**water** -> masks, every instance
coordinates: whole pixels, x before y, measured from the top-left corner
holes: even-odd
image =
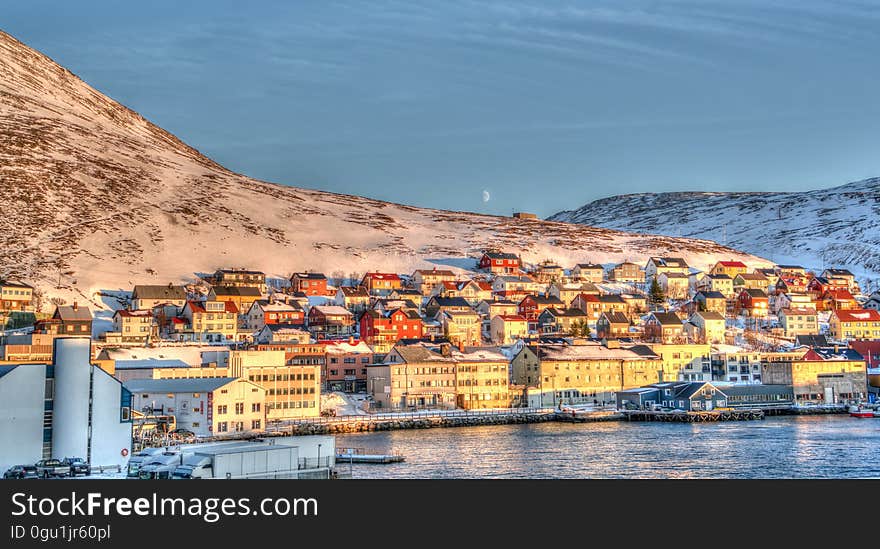
[[[690,478],[880,478],[880,419],[858,419],[847,416],[783,416],[754,421],[689,424],[663,423],[611,422],[574,424],[558,423],[388,431],[337,436],[337,447],[364,447],[376,453],[401,452],[407,460],[403,463],[378,465],[336,463],[342,473],[351,469],[354,478]]]

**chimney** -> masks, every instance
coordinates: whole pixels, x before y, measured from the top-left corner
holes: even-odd
[[[75,299],[72,305],[72,309],[73,311],[77,311],[78,309],[78,304],[76,300]]]
[[[465,346],[463,341],[459,341],[459,346],[458,344],[459,351],[463,353],[464,351]]]

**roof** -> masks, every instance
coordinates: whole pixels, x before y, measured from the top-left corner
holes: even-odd
[[[816,315],[817,313],[815,308],[785,308],[779,313],[784,316],[797,315]]]
[[[694,316],[700,315],[699,316],[706,320],[719,320],[724,321],[726,318],[717,312],[713,311],[700,311],[695,313],[694,312]]]
[[[114,312],[114,317],[118,316],[125,317],[152,317],[152,310],[150,309],[131,310],[123,309],[119,309]]]
[[[767,281],[767,277],[761,273],[740,273],[736,275],[736,278],[740,278],[745,280]]]
[[[865,359],[860,353],[853,349],[840,347],[827,347],[814,347],[810,350],[817,354],[824,360],[846,360],[857,361]]]
[[[650,260],[656,265],[669,267],[684,268],[688,267],[688,265],[683,258],[673,257],[651,257]]]
[[[3,365],[5,366],[0,366],[0,378],[1,378],[15,369],[18,365]]]
[[[187,304],[194,313],[207,313],[207,312],[202,302],[192,301],[188,301]],[[224,312],[229,313],[238,313],[239,311],[237,307],[234,302],[228,301],[219,301],[224,303],[225,307]]]
[[[803,266],[797,265],[778,265],[778,269],[781,270],[805,270]]]
[[[759,289],[754,289],[746,288],[741,291],[747,294],[754,298],[762,298],[767,299],[768,297],[764,291]]]
[[[557,344],[558,343],[543,344],[536,346],[528,345],[528,348],[542,360],[557,360],[561,361],[576,360],[630,360],[657,359],[661,358],[643,344],[631,347],[609,348],[598,342],[581,345]]]
[[[496,318],[500,318],[506,322],[527,322],[527,319],[525,317],[518,315],[497,315],[492,319]]]
[[[725,267],[747,268],[747,264],[746,266],[743,262],[737,261],[720,261],[717,263]]]
[[[298,302],[294,301],[290,303],[280,302],[271,302],[267,300],[256,300],[252,306],[259,306],[263,311],[270,312],[303,312],[302,306]]]
[[[853,273],[846,269],[836,269],[830,268],[823,271],[828,273],[832,276],[845,276],[854,277]]]
[[[369,297],[369,293],[366,288],[362,286],[352,287],[345,286],[341,286],[337,289],[341,291],[345,297]]]
[[[439,270],[435,268],[433,269],[419,269],[414,272],[419,273],[424,275],[445,276],[450,276],[455,277],[455,275],[452,271],[448,270]]]
[[[19,281],[7,280],[0,280],[0,286],[7,287],[13,287],[33,289],[34,287],[27,284]]]
[[[372,272],[364,274],[364,279],[368,278],[372,279],[383,280],[400,280],[400,278],[397,274],[391,273],[387,273]]]
[[[353,344],[348,341],[350,340],[340,340],[338,341],[331,341],[321,342],[325,347],[326,352],[329,354],[342,354],[349,353],[372,354],[372,350],[363,340],[356,340]]]
[[[826,335],[797,335],[795,339],[795,345],[799,346],[820,347],[827,346],[828,343]]]
[[[872,309],[856,309],[852,310],[835,310],[832,314],[837,316],[840,321],[845,322],[872,321],[880,321],[880,312]]]
[[[236,381],[239,378],[229,377],[223,378],[179,378],[157,379],[135,379],[128,381],[123,384],[126,389],[133,393],[181,393],[210,392]]]
[[[215,296],[228,296],[251,297],[259,297],[262,295],[258,288],[250,287],[216,286],[213,286],[211,290]]]
[[[423,343],[408,345],[395,345],[393,351],[400,355],[403,360],[408,363],[412,363],[432,361],[452,361],[451,357],[444,357],[439,351],[435,351],[429,348]]]
[[[142,369],[165,368],[187,368],[192,367],[181,359],[164,359],[148,358],[146,359],[120,360],[115,360],[115,370],[133,370]]]
[[[434,296],[430,300],[440,307],[463,307],[470,308],[470,303],[462,297],[448,297]]]
[[[558,297],[554,296],[547,296],[531,295],[525,297],[523,301],[530,298],[534,300],[536,304],[541,305],[546,305],[550,306],[555,305],[566,305]]]
[[[89,307],[77,305],[75,309],[74,306],[63,305],[57,307],[56,312],[54,316],[58,316],[63,321],[92,321],[92,316]]]
[[[597,269],[604,270],[604,267],[600,264],[577,264],[576,267],[577,268],[582,270],[587,269],[593,269],[593,270]]]
[[[241,274],[264,275],[262,271],[242,269],[238,269],[232,268],[234,269],[218,269],[214,274],[233,274],[237,273]]]
[[[714,280],[732,280],[730,276],[726,274],[718,274],[714,275],[710,274],[707,277]]]
[[[309,312],[315,310],[325,315],[332,315],[353,316],[353,314],[347,309],[340,306],[332,305],[316,305],[311,307]]]
[[[789,393],[793,393],[791,385],[773,384],[751,384],[724,384],[719,387],[726,396],[751,395],[771,395]]]
[[[185,289],[181,286],[169,285],[135,285],[132,294],[132,299],[148,299],[171,300],[186,300],[186,294]]]
[[[483,254],[491,259],[500,259],[519,260],[518,256],[512,253],[500,252],[486,252]]]
[[[624,313],[617,311],[605,311],[600,315],[600,319],[603,315],[612,324],[630,324],[630,320]]]
[[[616,294],[610,294],[606,295],[602,295],[598,296],[599,303],[609,303],[626,304],[625,300],[620,296]]]
[[[668,278],[666,279],[673,278],[681,279],[690,278],[687,274],[675,272],[665,272],[658,275],[661,276]]]
[[[326,280],[326,276],[322,273],[304,272],[299,273],[295,273],[291,276],[291,280],[294,277],[301,279],[320,280]]]
[[[832,288],[834,289],[829,289],[824,292],[823,296],[830,296],[836,300],[844,300],[851,301],[855,300],[854,296],[850,293],[848,289],[844,288]]]
[[[694,296],[701,295],[707,299],[721,299],[726,300],[726,297],[721,293],[717,291],[700,291]]]
[[[554,307],[549,307],[542,312],[542,315],[547,314],[552,315],[558,317],[582,317],[586,316],[586,313],[580,309],[576,308],[562,309],[558,309]]]
[[[675,313],[667,312],[654,312],[649,316],[653,316],[661,325],[673,325],[682,326],[682,321]]]

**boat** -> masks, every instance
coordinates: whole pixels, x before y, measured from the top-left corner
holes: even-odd
[[[856,411],[851,411],[849,416],[860,418],[869,418],[880,417],[877,413],[871,410],[860,410]]]

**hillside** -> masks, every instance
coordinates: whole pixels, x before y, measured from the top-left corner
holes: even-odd
[[[279,278],[306,267],[331,273],[384,269],[402,272],[432,265],[470,266],[481,249],[494,246],[521,253],[525,262],[552,258],[569,267],[579,261],[605,262],[644,259],[647,255],[674,253],[701,267],[711,264],[718,257],[761,261],[707,241],[635,235],[602,228],[420,208],[263,182],[230,172],[133,111],[99,93],[69,71],[6,34],[0,33],[0,218],[5,245],[0,248],[0,277],[18,278],[41,287],[47,294],[94,296],[99,289],[128,289],[134,284],[193,280],[194,274],[224,267],[249,267]]]
[[[765,257],[777,263],[794,263],[817,269],[833,266],[850,269],[871,286],[875,286],[880,271],[880,178],[873,178],[828,189],[791,193],[715,193],[693,192],[621,195],[594,201],[576,210],[559,212],[547,219],[624,230],[712,240]]]

